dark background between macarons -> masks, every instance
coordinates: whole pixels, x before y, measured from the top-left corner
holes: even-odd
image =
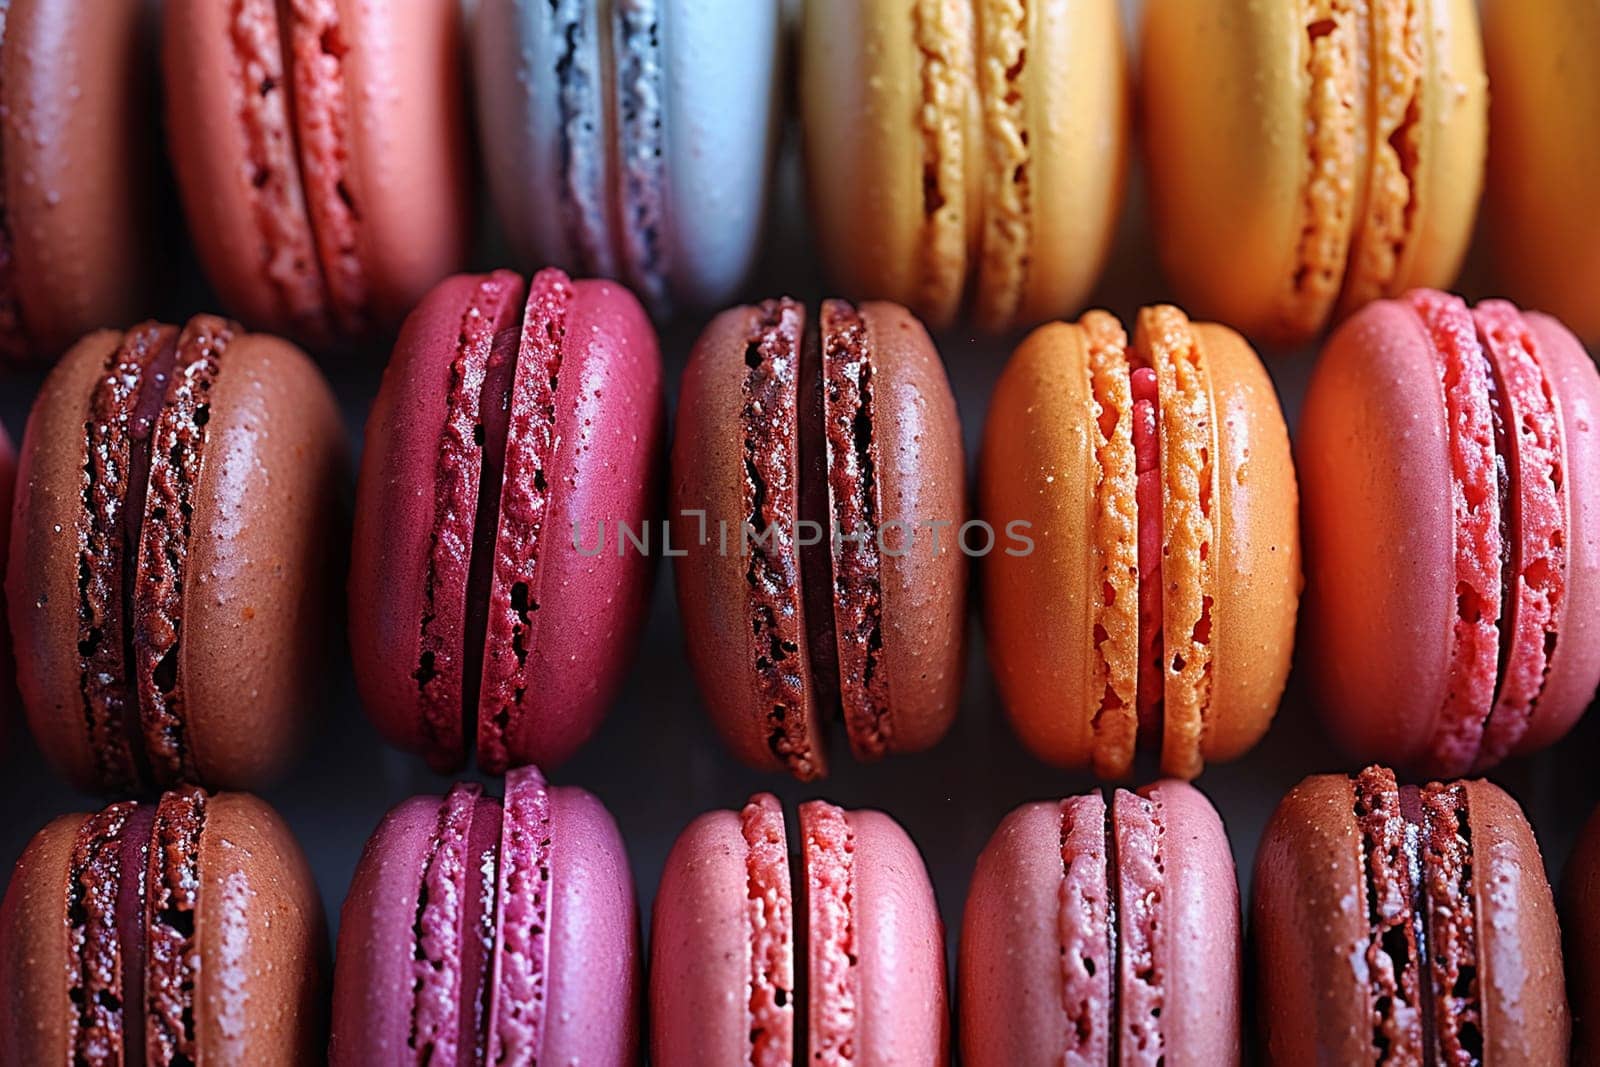
[[[739,806],[752,791],[771,790],[787,805],[819,795],[843,806],[885,809],[903,824],[927,860],[947,929],[947,949],[953,965],[966,889],[977,855],[1004,814],[1024,801],[1056,798],[1095,787],[1092,777],[1047,768],[1022,749],[1004,716],[986,663],[974,587],[967,673],[959,717],[949,735],[931,752],[865,765],[852,761],[839,731],[831,735],[832,776],[810,786],[744,769],[725,751],[703,712],[685,656],[670,571],[665,564],[658,571],[644,642],[617,703],[596,737],[552,778],[594,791],[615,815],[628,845],[644,926],[665,858],[678,832],[703,810]],[[341,634],[327,682],[328,697],[307,750],[287,778],[261,793],[288,821],[309,857],[333,928],[361,849],[385,811],[409,795],[442,792],[451,780],[430,773],[421,760],[385,747],[360,711]],[[1264,742],[1236,763],[1209,766],[1196,784],[1216,803],[1228,831],[1245,893],[1262,828],[1282,794],[1306,774],[1355,770],[1323,732],[1297,672]],[[1579,829],[1600,796],[1600,781],[1590,758],[1600,740],[1600,715],[1590,713],[1557,747],[1529,759],[1512,761],[1489,775],[1522,802],[1538,836],[1551,877],[1557,877]],[[57,814],[97,809],[101,800],[71,791],[50,771],[29,739],[17,728],[0,758],[0,872],[8,872],[34,832]],[[789,293],[813,302],[827,293],[808,242],[795,138],[791,127],[780,162],[762,263],[747,298]],[[1131,325],[1139,305],[1173,298],[1157,269],[1136,165],[1115,250],[1090,305],[1112,309]],[[962,420],[970,475],[993,384],[1019,335],[995,339],[954,330],[937,338],[954,386]],[[325,356],[320,361],[340,399],[354,456],[388,351],[382,344],[369,351]],[[177,282],[158,311],[168,322],[217,307],[180,242],[172,240]],[[1262,352],[1293,428],[1315,352]],[[705,315],[694,315],[660,327],[666,381],[674,402],[681,370]],[[18,443],[41,373],[0,382],[0,420]],[[480,196],[485,218],[476,266],[484,269],[509,262],[488,218],[487,196]],[[1480,241],[1457,289],[1475,298],[1490,295]],[[178,216],[169,204],[167,233],[178,234]],[[1137,780],[1148,781],[1155,771],[1147,760]]]

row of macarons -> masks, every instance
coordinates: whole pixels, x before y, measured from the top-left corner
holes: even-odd
[[[465,266],[473,231],[476,142],[503,234],[525,261],[624,280],[657,312],[730,303],[760,253],[771,164],[783,121],[786,14],[778,0],[486,0],[462,3],[165,0],[160,49],[147,42],[150,5],[20,0],[7,6],[0,52],[4,226],[0,326],[11,354],[54,355],[84,332],[149,315],[156,224],[153,67],[163,67],[165,139],[197,257],[227,312],[247,324],[324,348],[390,328],[439,279]],[[1587,338],[1599,337],[1600,236],[1590,210],[1600,158],[1589,133],[1600,119],[1600,18],[1587,0],[1493,1],[1481,21],[1472,0],[1422,5],[1150,0],[1142,17],[1140,99],[1158,251],[1179,299],[1198,314],[1231,324],[1259,343],[1304,341],[1369,299],[1452,283],[1470,240],[1487,169],[1495,256],[1513,296],[1557,313]],[[937,327],[961,316],[993,330],[1078,312],[1107,258],[1123,195],[1134,96],[1117,0],[1060,0],[1024,5],[806,0],[800,18],[797,76],[814,232],[835,284],[847,297],[897,300]]]
[[[1001,822],[975,863],[961,925],[954,1013],[947,987],[945,933],[923,856],[891,815],[807,800],[792,823],[772,794],[696,818],[670,850],[655,898],[646,981],[633,880],[622,836],[601,801],[578,787],[550,786],[534,767],[510,772],[502,801],[471,782],[394,806],[368,841],[343,904],[330,999],[325,986],[326,935],[320,901],[295,838],[270,807],[250,794],[181,789],[53,820],[26,847],[0,905],[0,1057],[11,1063],[250,1062],[358,1064],[639,1063],[644,1021],[653,1064],[947,1063],[954,1043],[971,1067],[1060,1063],[1237,1064],[1254,1028],[1262,1063],[1559,1063],[1600,1058],[1600,817],[1592,819],[1568,865],[1559,920],[1535,835],[1516,800],[1485,779],[1406,785],[1376,764],[1353,775],[1310,776],[1280,803],[1257,850],[1249,924],[1254,973],[1247,982],[1238,879],[1223,822],[1201,791],[1179,780],[1020,805]]]
[[[406,319],[368,420],[349,540],[343,429],[326,383],[298,348],[213,316],[92,334],[64,356],[37,396],[20,451],[5,590],[22,700],[40,749],[78,788],[123,796],[180,783],[251,789],[282,770],[316,704],[335,591],[346,585],[355,680],[366,712],[387,740],[443,772],[561,764],[598,729],[634,656],[658,558],[671,559],[686,651],[714,726],[748,765],[809,780],[825,775],[835,720],[859,760],[928,749],[950,729],[962,691],[970,570],[981,569],[988,655],[999,694],[1021,739],[1044,761],[1122,780],[1144,751],[1170,776],[1188,779],[1253,747],[1277,713],[1295,645],[1328,730],[1357,761],[1380,760],[1419,776],[1458,777],[1549,746],[1575,723],[1600,683],[1600,503],[1600,375],[1576,338],[1551,317],[1426,289],[1366,306],[1329,339],[1306,396],[1295,457],[1267,370],[1239,334],[1166,305],[1142,309],[1131,332],[1105,311],[1040,327],[1021,342],[994,390],[971,494],[957,409],[938,350],[918,319],[894,303],[773,299],[716,315],[688,355],[669,449],[658,340],[639,301],[619,283],[573,279],[552,267],[528,280],[510,271],[447,278]]]

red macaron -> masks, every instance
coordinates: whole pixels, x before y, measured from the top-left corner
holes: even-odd
[[[1352,317],[1328,342],[1309,385],[1297,440],[1307,578],[1305,628],[1300,645],[1330,730],[1352,753],[1427,774],[1458,775],[1548,746],[1567,731],[1590,701],[1600,680],[1600,632],[1591,607],[1600,593],[1600,376],[1576,339],[1555,320],[1494,300],[1470,308],[1459,297],[1419,290],[1398,301],[1377,301]]]
[[[623,527],[638,535],[656,514],[665,419],[657,338],[637,299],[615,282],[571,280],[553,268],[527,282],[510,271],[452,277],[436,287],[406,319],[369,419],[358,491],[349,597],[356,680],[367,712],[392,744],[423,755],[441,773],[460,768],[474,751],[480,765],[496,774],[515,764],[559,764],[595,731],[633,654],[648,599],[654,557],[625,540]]]
[[[241,0],[228,4],[202,0],[171,0],[165,5],[163,54],[170,153],[199,261],[227,307],[249,325],[318,342],[369,335],[396,324],[428,287],[463,264],[471,236],[469,149],[462,58],[462,11],[456,3],[397,0]]]

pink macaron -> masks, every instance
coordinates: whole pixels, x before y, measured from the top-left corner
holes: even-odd
[[[657,512],[665,419],[657,338],[637,299],[615,282],[574,280],[551,268],[528,282],[508,271],[452,277],[436,287],[407,318],[368,421],[357,499],[349,594],[356,681],[366,708],[385,737],[446,773],[461,768],[470,753],[491,773],[526,763],[554,765],[569,757],[596,729],[632,656],[648,599],[654,556],[623,535],[623,526],[638,536]]]
[[[523,768],[507,775],[504,802],[483,796],[478,784],[459,783],[445,796],[415,797],[390,810],[366,846],[343,907],[337,950],[329,1060],[338,1067],[361,1064],[627,1064],[638,1059],[639,924],[628,862],[615,822],[596,797],[578,788],[549,786],[535,768]]]
[[[1229,844],[1219,816],[1204,795],[1186,783],[1169,778],[1134,792],[1117,789],[1108,804],[1099,792],[1018,807],[1003,821],[978,859],[965,910],[959,961],[961,1053],[968,1067],[1073,1063],[1200,1064],[1237,1063],[1240,1055],[1241,939],[1239,892]]]
[[[781,804],[771,794],[758,794],[739,811],[721,810],[702,815],[681,834],[669,855],[654,907],[650,975],[651,1060],[660,1067],[703,1064],[942,1064],[947,1062],[949,1034],[942,927],[928,874],[916,847],[895,820],[878,811],[847,811],[819,799],[799,806],[799,871],[791,872],[790,847]]]

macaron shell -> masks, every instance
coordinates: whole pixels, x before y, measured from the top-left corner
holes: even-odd
[[[0,157],[5,160],[4,202],[14,258],[12,273],[24,325],[36,352],[54,356],[91,328],[128,325],[141,310],[149,280],[150,225],[147,203],[156,148],[148,46],[149,6],[138,3],[101,4],[55,0],[15,0],[7,6],[0,62],[6,71],[0,94],[6,117],[0,135]]]
[[[935,329],[950,324],[959,307],[982,216],[982,146],[974,40],[977,28],[968,5],[918,3],[910,7],[890,0],[830,0],[805,5],[800,40],[800,88],[811,217],[822,253],[836,285],[848,296],[889,299],[915,308]],[[930,221],[925,193],[925,165],[934,157],[940,202]],[[944,60],[924,71],[924,48]]]
[[[328,1055],[333,1064],[357,1063],[368,1057],[374,1062],[392,1062],[409,1054],[414,998],[395,995],[398,990],[410,990],[413,980],[418,893],[438,822],[441,797],[417,795],[390,809],[366,844],[343,903],[338,940],[332,1002],[332,1032]]]
[[[749,272],[757,256],[764,227],[771,164],[782,129],[779,117],[784,87],[779,4],[707,4],[693,0],[659,0],[666,179],[662,226],[672,294],[693,307],[711,306],[728,299]]]
[[[1472,880],[1477,923],[1477,982],[1483,1010],[1483,1054],[1484,1062],[1525,1063],[1557,1063],[1568,1054],[1570,1030],[1561,953],[1561,934],[1538,843],[1519,805],[1490,781],[1476,780],[1464,783],[1470,829]]]
[[[1403,304],[1388,301],[1371,304],[1336,330],[1315,367],[1302,411],[1295,452],[1300,483],[1306,567],[1306,614],[1300,645],[1330,733],[1354,756],[1381,755],[1400,765],[1415,764],[1428,753],[1449,682],[1451,624],[1456,615],[1451,460],[1442,384],[1431,342],[1416,315]]]
[[[1483,5],[1483,38],[1492,85],[1486,221],[1492,238],[1498,279],[1518,300],[1559,317],[1586,340],[1600,339],[1600,308],[1593,296],[1600,288],[1600,219],[1592,209],[1595,198],[1593,175],[1600,171],[1600,141],[1589,133],[1600,126],[1600,71],[1592,60],[1600,36],[1600,10],[1586,0],[1552,0],[1534,5],[1511,0],[1491,0]]]
[[[76,833],[89,816],[81,814],[61,815],[35,834],[11,873],[0,909],[0,1028],[0,1058],[7,1064],[71,1062],[74,1052],[70,1019],[70,929],[67,913],[68,896],[64,872],[69,871]]]
[[[247,794],[220,793],[207,798],[200,847],[196,941],[201,962],[194,997],[194,1031],[203,1060],[287,1065],[308,1062],[324,1054],[326,1030],[325,982],[328,946],[320,899],[306,858],[285,824],[265,802]]]
[[[623,542],[622,526],[641,536],[659,513],[666,418],[657,337],[643,309],[629,291],[612,281],[577,281],[565,316],[552,448],[543,468],[547,491],[531,599],[538,607],[524,636],[527,658],[522,673],[530,704],[512,719],[505,740],[512,763],[553,766],[567,759],[598,727],[633,655],[648,603],[656,556]],[[496,647],[492,629],[485,657],[510,654],[510,647]]]
[[[1159,1020],[1167,1063],[1235,1063],[1240,1059],[1242,1004],[1242,939],[1238,882],[1226,831],[1216,810],[1202,792],[1182,781],[1161,780],[1139,791],[1156,804],[1163,831],[1160,838],[1161,876],[1160,897],[1165,949],[1161,962],[1162,986],[1166,994],[1161,1000]]]
[[[61,358],[41,389],[30,412],[19,455],[16,502],[12,515],[7,580],[8,617],[17,654],[18,682],[32,734],[48,760],[78,789],[91,792],[99,787],[97,764],[82,717],[82,694],[79,689],[76,525],[83,498],[73,488],[81,485],[84,456],[84,428],[92,384],[122,340],[121,333],[104,331],[88,335]]]
[[[1600,599],[1600,503],[1595,496],[1600,480],[1600,378],[1590,357],[1565,326],[1548,316],[1532,312],[1524,316],[1561,419],[1567,526],[1563,542],[1566,558],[1566,608],[1560,620],[1560,632],[1546,667],[1544,684],[1529,723],[1515,752],[1528,753],[1554,743],[1568,730],[1592,700],[1600,677],[1600,650],[1595,613],[1581,607]]]
[[[753,632],[751,588],[746,576],[757,550],[771,552],[787,531],[773,532],[768,547],[741,544],[742,530],[752,518],[747,509],[744,426],[747,345],[759,333],[763,308],[747,305],[718,314],[696,343],[683,374],[672,447],[669,514],[674,540],[676,582],[689,659],[713,723],[738,758],[757,769],[785,770],[810,778],[827,773],[816,700],[808,671],[797,671],[798,700],[786,710],[781,741],[799,746],[786,760],[773,749],[777,728],[770,715],[758,660],[771,666],[772,641],[793,643],[785,653],[798,664],[810,664],[807,633],[798,617],[802,598],[798,552],[791,572],[797,580],[778,594],[794,611],[782,617],[784,629],[758,635]],[[788,497],[779,501],[768,486],[766,512],[755,519],[758,534],[787,510],[790,522],[799,517],[799,443],[789,443]],[[798,361],[805,313],[794,305],[782,305],[795,327],[793,361]],[[780,372],[798,382],[796,369],[786,365]],[[771,441],[756,445],[765,454],[774,454]]]
[[[639,924],[631,872],[622,839],[609,812],[591,793],[571,787],[550,789],[550,855],[548,956],[545,983],[545,1014],[540,1063],[628,1063],[638,1060],[642,985]]]
[[[348,469],[341,418],[329,387],[306,355],[288,343],[266,335],[241,335],[227,346],[211,393],[202,470],[196,487],[186,574],[180,666],[191,752],[201,780],[222,787],[265,782],[283,768],[319,702],[331,625],[331,581],[342,552],[332,550],[348,527],[345,498]]]
[[[1029,23],[1021,86],[1028,154],[1027,196],[1028,234],[1022,278],[1012,322],[1033,323],[1080,309],[1106,261],[1122,204],[1128,165],[1132,107],[1121,11],[1116,0],[1080,0],[1075,3],[1024,5]],[[979,316],[983,317],[983,287],[980,281]]]
[[[1364,953],[1370,936],[1362,862],[1362,839],[1354,813],[1356,795],[1350,779],[1340,774],[1308,777],[1288,793],[1269,821],[1257,853],[1252,889],[1250,926],[1255,964],[1253,1003],[1263,1061],[1280,1064],[1369,1062],[1373,1055],[1373,1010]]]
[[[206,275],[227,308],[251,326],[319,338],[328,334],[327,301],[290,130],[290,79],[283,63],[276,5],[268,0],[251,0],[237,9],[203,0],[174,0],[164,7],[162,55],[166,90],[166,129],[172,163],[184,200],[189,232]],[[246,70],[270,80],[281,101],[263,95],[253,109],[246,106],[249,93],[259,92],[260,85],[243,85]],[[270,156],[252,151],[249,128],[253,123],[272,150]],[[268,173],[270,184],[258,190],[253,184],[258,173]]]
[[[1299,525],[1299,496],[1289,437],[1273,384],[1259,358],[1241,336],[1225,326],[1203,323],[1190,326],[1206,360],[1216,440],[1218,554],[1214,572],[1217,592],[1211,608],[1212,667],[1209,715],[1200,744],[1206,761],[1236,759],[1260,740],[1273,718],[1289,672],[1302,579]]]
[[[425,586],[435,525],[440,443],[446,432],[453,371],[464,318],[475,305],[496,308],[494,330],[515,330],[521,319],[525,284],[519,276],[503,271],[493,275],[460,275],[443,281],[422,300],[403,325],[366,426],[366,444],[357,491],[349,589],[351,644],[363,706],[386,738],[403,749],[459,763],[462,753],[431,753],[415,672],[421,649],[421,624],[426,608]],[[478,294],[482,286],[492,286],[499,295]]]
[[[893,304],[869,303],[859,308],[872,344],[874,404],[873,441],[877,451],[878,533],[891,551],[880,552],[883,611],[882,653],[893,701],[890,713],[892,750],[904,752],[923,751],[944,736],[956,713],[965,659],[967,560],[955,537],[966,518],[965,463],[958,412],[942,362],[923,326],[905,309]],[[927,523],[943,522],[937,553]],[[903,536],[885,527],[891,522],[903,524]]]
[[[1099,792],[1060,801],[1027,803],[1008,814],[980,854],[968,892],[959,951],[959,1032],[963,1062],[975,1067],[1059,1062],[1075,1053],[1088,1062],[1105,1061],[1110,1051],[1115,998],[1112,982],[1116,968],[1108,926],[1111,897],[1107,864],[1105,803]]]
[[[1573,851],[1567,858],[1559,901],[1568,987],[1574,1024],[1573,1063],[1588,1067],[1600,1060],[1600,949],[1600,844],[1600,817],[1591,815],[1580,833]]]
[[[457,5],[396,0],[339,0],[331,6],[336,12],[337,40],[344,50],[338,61],[347,116],[340,199],[348,197],[356,217],[354,253],[363,272],[374,325],[381,327],[398,322],[434,283],[465,263],[472,230],[468,129],[460,64],[463,47],[462,15]]]
[[[748,822],[750,812],[716,811],[701,815],[680,834],[667,859],[657,894],[651,930],[650,1000],[651,1060],[666,1067],[703,1063],[792,1063],[795,969],[790,875],[781,809],[772,797],[766,797],[766,820],[776,816],[777,841],[767,841],[769,859],[774,848],[782,869],[765,871],[765,880],[779,891],[775,894],[751,877],[751,847],[744,833],[762,829]],[[765,946],[778,954],[781,963],[766,974],[784,991],[788,1027],[752,1033],[752,973],[760,964],[751,928],[758,915],[766,920],[765,930],[779,942]]]
[[[996,386],[990,403],[979,462],[979,515],[1003,537],[1015,524],[1033,543],[1031,553],[1011,556],[1001,547],[984,557],[983,580],[986,644],[996,683],[1012,724],[1028,747],[1045,761],[1064,766],[1086,766],[1095,750],[1091,716],[1078,710],[1097,706],[1101,694],[1094,691],[1093,601],[1086,594],[1096,576],[1094,518],[1096,470],[1092,396],[1089,383],[1087,337],[1075,324],[1051,323],[1032,332],[1013,355]]]
[[[1302,5],[1285,3],[1241,6],[1229,0],[1151,0],[1144,12],[1140,53],[1146,157],[1150,162],[1150,202],[1163,271],[1192,313],[1232,325],[1253,338],[1287,333],[1280,304],[1297,267],[1305,187],[1311,167],[1306,103],[1311,91],[1307,34]],[[1198,77],[1206,91],[1195,91]]]

